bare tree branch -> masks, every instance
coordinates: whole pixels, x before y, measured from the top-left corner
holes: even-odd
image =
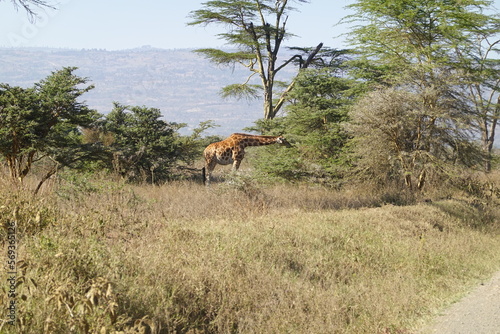
[[[30,21],[32,22],[36,20],[37,16],[38,16],[35,9],[32,7],[36,7],[40,9],[43,8],[55,9],[56,7],[45,0],[11,0],[11,1],[17,11],[19,8],[23,8],[26,12]]]

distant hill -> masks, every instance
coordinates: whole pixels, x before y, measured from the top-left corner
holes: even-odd
[[[44,48],[22,48],[18,49],[0,48],[0,82],[26,87],[47,77],[51,72],[66,66],[75,66],[79,68],[77,75],[89,78],[96,88],[83,96],[89,106],[105,114],[111,110],[113,100],[125,104],[160,108],[166,121],[182,123],[187,123],[190,129],[197,126],[200,121],[212,120],[220,126],[210,133],[225,135],[241,130],[263,116],[262,101],[237,101],[233,99],[225,100],[219,96],[220,89],[227,84],[243,82],[249,73],[243,68],[223,68],[217,67],[199,55],[187,49],[168,50],[145,47],[142,48],[121,51],[56,49]]]

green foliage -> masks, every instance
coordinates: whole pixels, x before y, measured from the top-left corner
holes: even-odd
[[[221,96],[224,98],[230,97],[234,97],[239,100],[244,98],[250,100],[258,97],[261,92],[262,87],[258,85],[242,84],[233,84],[223,87],[221,91]]]
[[[108,155],[105,161],[115,172],[129,180],[155,183],[180,177],[177,169],[187,169],[182,164],[192,165],[200,156],[210,139],[202,138],[203,132],[216,126],[212,121],[203,121],[194,129],[190,135],[182,136],[177,131],[187,125],[163,121],[160,109],[154,108],[131,106],[125,106],[115,102],[114,109],[106,117],[99,129],[85,131],[88,142],[99,142],[106,147]]]
[[[180,148],[176,138],[178,129],[184,126],[184,124],[169,123],[160,119],[162,115],[159,109],[155,108],[125,106],[115,103],[114,108],[106,117],[103,127],[106,132],[112,134],[114,140],[110,146],[113,156],[113,164],[114,170],[123,176],[135,181],[139,180],[153,182],[167,179],[171,173],[171,169],[179,155]]]
[[[305,158],[317,161],[324,165],[328,165],[338,158],[347,138],[341,124],[347,120],[347,107],[352,103],[353,97],[350,90],[353,83],[349,80],[335,76],[330,70],[306,71],[299,77],[296,88],[290,95],[295,101],[288,107],[287,122],[287,128],[303,146],[302,151]]]
[[[350,16],[351,20],[366,24],[356,26],[351,33],[351,42],[359,52],[365,56],[361,59],[369,60],[368,65],[363,72],[374,78],[373,74],[378,72],[377,81],[392,84],[409,80],[418,85],[425,83],[432,84],[429,80],[433,79],[431,72],[448,67],[453,66],[455,50],[466,50],[476,43],[475,36],[491,33],[493,18],[483,13],[483,8],[491,4],[491,1],[473,0],[462,1],[432,0],[421,1],[417,0],[359,0],[348,6],[356,12]]]
[[[0,89],[1,118],[0,121],[0,149],[2,154],[10,168],[12,178],[24,177],[30,170],[32,161],[36,152],[35,143],[39,143],[37,134],[41,131],[40,123],[44,121],[39,110],[33,108],[38,106],[34,89],[24,89],[20,87],[13,87],[3,84]],[[23,164],[26,159],[27,161]]]
[[[272,146],[263,150],[256,160],[256,166],[259,172],[289,180],[309,179],[318,181],[326,178],[339,177],[340,166],[343,162],[343,150],[348,138],[342,124],[347,120],[347,106],[351,104],[354,98],[352,92],[353,82],[337,76],[334,69],[304,70],[297,78],[295,89],[291,93],[292,103],[288,107],[286,116],[272,120],[260,120],[254,129],[264,133],[278,134],[283,132],[295,145],[294,149],[278,150]]]
[[[255,58],[254,54],[246,52],[227,52],[222,50],[216,49],[198,49],[194,52],[204,55],[214,63],[218,65],[227,65],[232,63],[246,61],[250,61]]]
[[[260,150],[259,154],[253,163],[256,169],[256,174],[261,180],[286,181],[297,181],[302,179],[305,175],[306,166],[303,163],[298,150],[294,147],[285,149],[277,146],[270,146]]]
[[[398,132],[390,141],[396,146],[383,147],[387,142],[373,124],[366,126],[369,130],[355,132],[371,137],[370,143],[383,150],[396,152],[391,169],[397,175],[403,175],[408,186],[415,185],[417,179],[425,181],[427,166],[434,168],[444,163],[447,167],[439,166],[440,171],[446,169],[452,164],[462,164],[469,166],[480,163],[478,151],[472,141],[481,137],[483,149],[482,159],[487,170],[491,169],[492,149],[499,110],[496,101],[499,89],[498,72],[498,62],[492,54],[497,51],[496,46],[500,28],[498,15],[486,15],[492,1],[472,0],[461,1],[433,0],[422,1],[410,0],[385,1],[359,0],[350,6],[355,12],[350,19],[363,23],[355,28],[351,34],[351,42],[362,56],[351,63],[355,70],[351,73],[364,80],[364,88],[370,90],[383,88],[381,95],[387,94],[385,88],[391,87],[398,91],[408,91],[408,102],[394,95],[385,95],[388,101],[376,104],[388,113],[384,117],[382,109],[367,108],[371,102],[368,98],[361,107],[364,117],[358,124],[360,130],[370,114],[378,115],[385,121],[373,120]],[[398,109],[398,116],[392,118],[386,116]],[[367,144],[366,139],[360,139],[359,143]],[[418,180],[418,189],[424,184]],[[393,105],[396,99],[401,105]],[[419,164],[419,171],[413,169]],[[382,136],[374,137],[378,132]]]
[[[0,152],[6,161],[12,177],[21,180],[31,171],[34,162],[44,157],[48,157],[55,163],[48,173],[54,173],[56,168],[73,165],[84,157],[88,157],[93,147],[82,145],[80,139],[80,128],[89,126],[98,120],[99,114],[78,100],[82,95],[92,89],[92,85],[80,88],[87,83],[87,79],[76,76],[74,67],[68,67],[53,73],[45,79],[36,84],[31,88],[12,87],[5,84],[0,86]]]

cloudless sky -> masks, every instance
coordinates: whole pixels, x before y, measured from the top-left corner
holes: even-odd
[[[221,28],[194,26],[187,26],[189,12],[202,8],[202,3],[207,0],[48,0],[53,4],[58,3],[57,10],[37,10],[41,15],[34,23],[30,22],[24,10],[20,8],[16,11],[10,0],[0,0],[0,47],[50,47],[80,49],[90,49],[94,48],[111,50],[128,49],[148,45],[163,49],[186,48],[221,47],[225,43],[217,38],[216,34],[225,31]],[[353,1],[345,0],[311,0],[309,4],[294,3],[298,11],[290,14],[287,24],[289,32],[299,36],[288,41],[286,46],[315,46],[321,42],[328,46],[338,48],[342,47],[343,37],[337,37],[346,31],[346,26],[336,24],[348,13],[344,7]]]

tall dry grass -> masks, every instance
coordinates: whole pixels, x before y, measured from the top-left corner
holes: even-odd
[[[42,196],[34,197],[29,193],[15,190],[7,185],[0,190],[0,218],[3,222],[16,221],[19,227],[19,265],[16,325],[1,324],[1,331],[7,333],[387,333],[410,333],[437,310],[500,267],[500,238],[496,205],[466,197],[402,206],[386,204],[388,199],[407,200],[402,194],[357,188],[340,191],[304,186],[261,186],[244,177],[208,187],[188,182],[169,183],[163,186],[133,186],[104,179],[83,179],[76,177],[54,186]],[[0,301],[4,306],[8,299],[3,293]]]

